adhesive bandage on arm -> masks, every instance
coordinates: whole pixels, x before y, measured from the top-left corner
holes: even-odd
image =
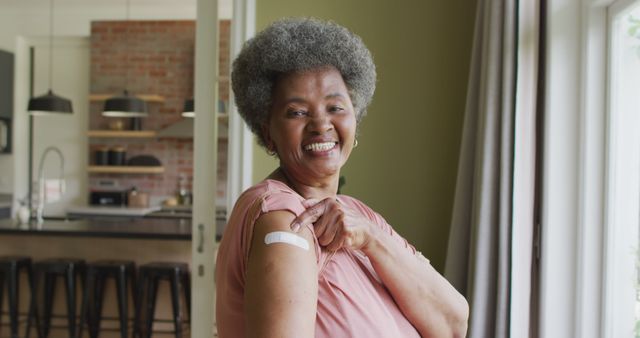
[[[283,243],[292,245],[301,248],[305,250],[309,250],[309,244],[307,240],[300,236],[289,232],[277,231],[266,234],[264,241],[267,246],[274,243]]]

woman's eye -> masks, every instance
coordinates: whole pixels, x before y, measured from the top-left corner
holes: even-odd
[[[330,106],[328,110],[330,111],[328,112],[339,112],[344,110],[345,109],[340,106]]]
[[[287,115],[291,117],[305,116],[307,113],[306,111],[302,110],[292,110],[287,112]]]

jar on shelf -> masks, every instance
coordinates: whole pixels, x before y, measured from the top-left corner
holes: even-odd
[[[94,163],[97,165],[108,165],[109,163],[109,148],[105,146],[101,146],[103,147],[99,147],[95,148],[94,153]]]
[[[120,166],[125,165],[126,157],[126,152],[124,147],[120,146],[116,146],[109,149],[108,158],[108,164],[111,165],[116,166]]]

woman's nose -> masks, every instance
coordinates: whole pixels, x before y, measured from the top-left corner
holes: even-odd
[[[320,112],[322,113],[312,114],[311,120],[308,125],[309,130],[321,133],[328,131],[333,129],[333,125],[330,117],[328,113]]]

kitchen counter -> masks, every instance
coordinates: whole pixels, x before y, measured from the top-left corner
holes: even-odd
[[[118,207],[102,206],[73,206],[66,209],[67,214],[76,216],[93,216],[97,215],[106,216],[144,216],[152,212],[157,211],[162,208],[158,206],[154,207],[140,208]]]
[[[16,221],[9,219],[0,220],[0,236],[7,234],[13,234],[41,236],[90,237],[144,239],[183,240],[187,241],[191,240],[191,221],[187,219],[132,218],[124,222],[120,219],[97,218],[99,219],[86,219],[66,220],[46,219],[42,225],[34,223],[20,225]]]

